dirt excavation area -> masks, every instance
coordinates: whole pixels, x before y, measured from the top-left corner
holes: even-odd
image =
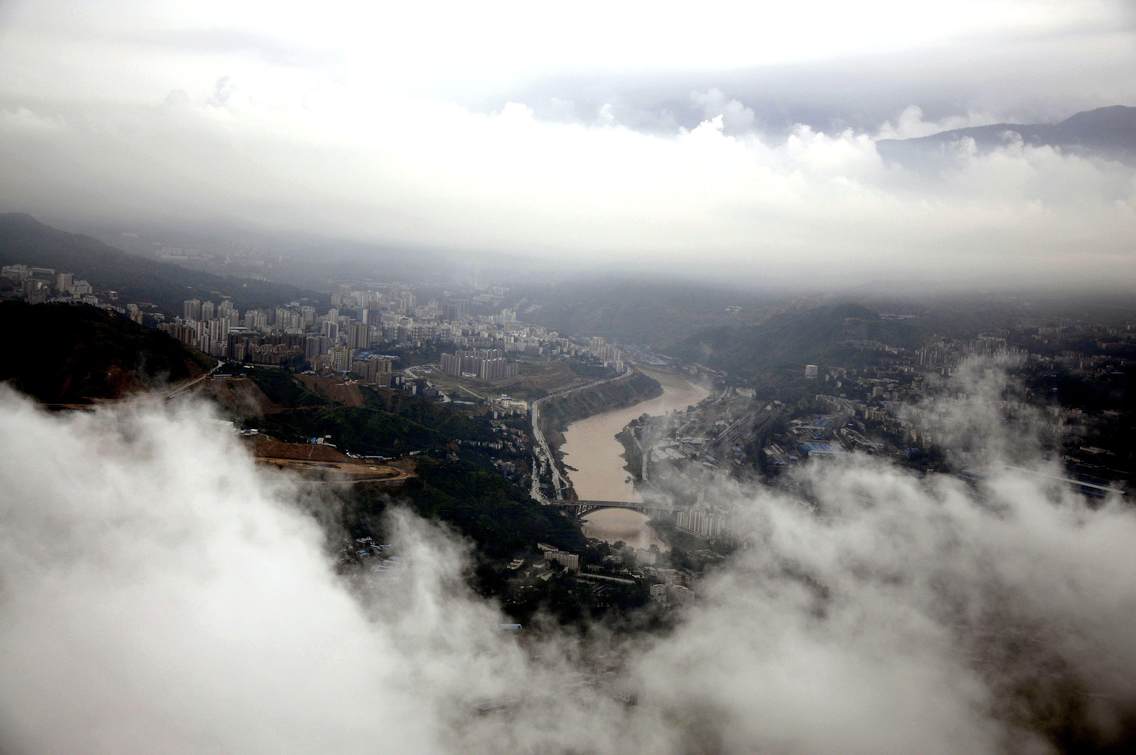
[[[380,481],[392,483],[400,482],[414,475],[413,460],[397,460],[389,462],[381,462],[350,458],[332,446],[316,444],[286,443],[266,436],[258,435],[247,438],[245,442],[250,444],[258,462],[298,473],[306,478],[332,483],[376,482]]]
[[[346,381],[337,377],[328,377],[309,374],[301,374],[296,377],[304,386],[321,397],[348,407],[362,407],[365,402],[358,383],[354,381]]]

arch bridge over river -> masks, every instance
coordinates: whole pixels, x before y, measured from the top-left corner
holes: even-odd
[[[567,500],[550,502],[551,505],[574,509],[577,516],[583,516],[596,510],[614,508],[633,510],[647,515],[656,516],[660,514],[672,514],[680,510],[670,505],[657,502],[645,501],[628,501],[606,500],[582,499],[578,500]]]

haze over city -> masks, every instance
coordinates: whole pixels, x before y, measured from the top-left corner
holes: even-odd
[[[12,0],[0,5],[0,528],[0,752],[418,753],[1122,753],[1136,747],[1136,76],[1136,6],[1123,0],[809,3],[321,3]]]

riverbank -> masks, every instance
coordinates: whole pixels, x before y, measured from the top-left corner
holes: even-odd
[[[636,502],[642,500],[632,477],[628,474],[623,446],[617,436],[628,423],[644,414],[658,416],[681,410],[704,399],[710,392],[677,373],[650,371],[649,376],[659,384],[661,391],[658,396],[623,407],[602,412],[571,423],[565,431],[561,450],[569,479],[578,497],[582,499]],[[666,551],[666,544],[652,529],[647,516],[635,511],[613,508],[596,510],[584,518],[584,534],[613,543],[619,540],[642,550],[654,545]]]
[[[627,457],[618,436],[630,422],[644,415],[659,416],[682,410],[702,400],[710,392],[677,373],[643,370],[644,374],[658,386],[658,393],[650,398],[596,413],[570,423],[564,434],[564,439],[559,447],[560,457],[567,469],[567,476],[579,498],[593,500],[641,501],[626,465]]]
[[[661,396],[664,390],[661,384],[654,378],[639,370],[633,370],[625,375],[544,399],[535,408],[534,425],[556,467],[552,474],[554,483],[560,482],[566,487],[575,488],[571,481],[571,470],[566,467],[562,450],[565,440],[565,432],[570,425],[594,416],[636,405]],[[569,474],[566,479],[562,473],[567,469]]]

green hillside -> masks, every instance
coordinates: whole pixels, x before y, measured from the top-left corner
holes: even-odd
[[[20,302],[2,302],[0,306],[0,332],[4,332],[8,341],[5,358],[0,363],[0,380],[7,381],[19,390],[45,403],[84,403],[94,399],[117,398],[134,391],[186,380],[200,375],[214,363],[208,356],[189,350],[176,340],[161,332],[145,328],[125,318],[98,308],[83,305],[53,304],[30,305]]]
[[[671,350],[676,356],[737,374],[751,373],[757,370],[799,366],[808,363],[823,364],[831,360],[853,366],[870,357],[871,352],[857,347],[869,341],[910,348],[919,344],[920,329],[909,322],[883,319],[874,311],[856,304],[841,304],[779,314],[759,324],[722,326],[703,330],[681,341]]]

